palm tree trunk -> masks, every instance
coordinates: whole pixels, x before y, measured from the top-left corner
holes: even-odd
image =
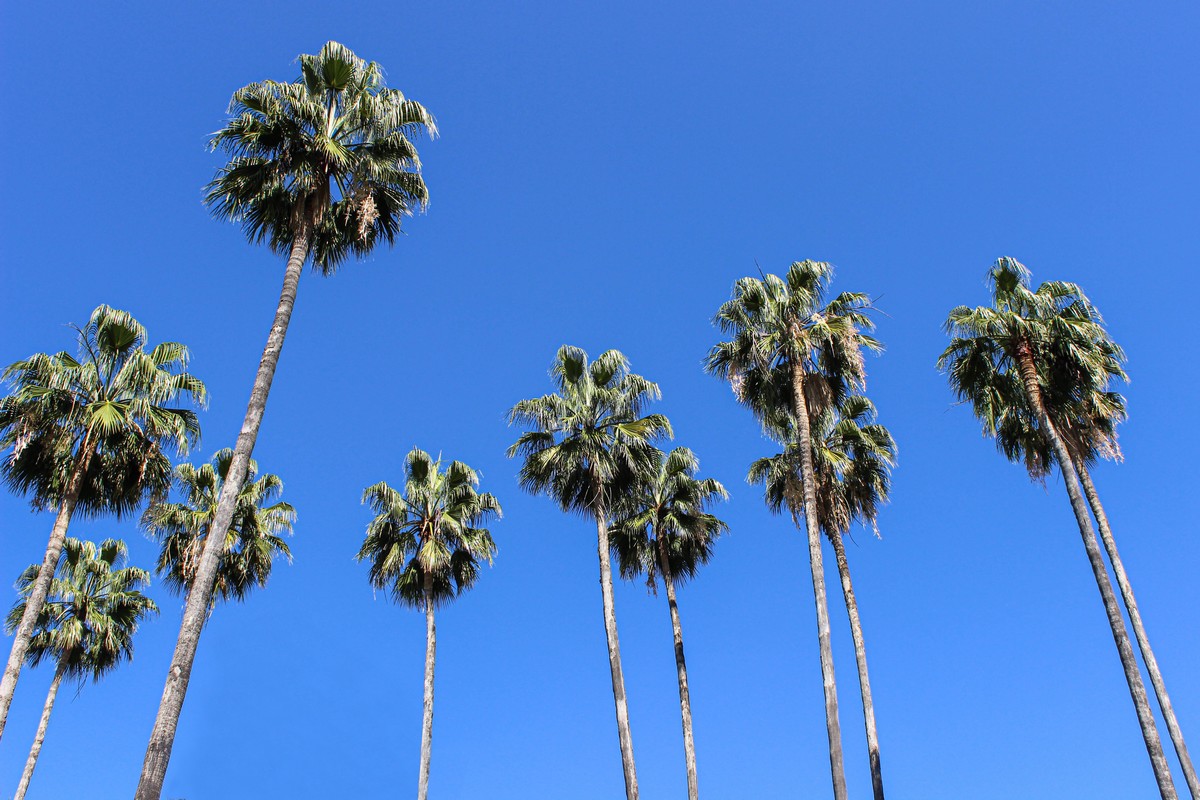
[[[1163,716],[1178,757],[1193,800],[1200,798],[1200,781],[1189,755],[1186,745],[1138,609],[1132,588],[1121,560],[1106,515],[1088,471],[1082,462],[1076,462],[1075,466],[1086,497],[1098,524],[1101,540],[1112,564],[1118,586]]]
[[[35,737],[15,795],[13,800],[23,800],[28,789],[44,740],[53,706],[61,683],[66,671],[66,659],[61,659],[57,667],[49,689]]]
[[[25,660],[37,621],[49,591],[64,544],[70,520],[81,493],[84,477],[94,452],[91,443],[90,431],[84,438],[75,470],[70,477],[54,523],[44,557],[21,619],[15,631],[13,645],[0,684],[0,736],[2,736],[20,672]]]
[[[681,711],[689,800],[698,800],[698,782],[690,700],[681,626],[677,605],[675,587],[664,540],[657,536],[660,565],[660,571],[666,591],[672,626]]]
[[[841,535],[835,532],[830,537],[834,550],[850,624],[855,651],[862,702],[871,773],[874,800],[884,800],[884,792],[881,769],[880,750],[877,734],[874,708],[869,679],[863,633],[856,600],[853,589],[843,541]]]
[[[605,509],[598,508],[596,517],[603,611],[620,747],[627,800],[638,800],[639,795],[628,711],[620,655],[620,650],[616,623],[610,557],[610,546]]]
[[[792,369],[793,397],[801,458],[803,502],[817,621],[820,658],[823,681],[830,763],[835,800],[847,800],[848,796],[846,783],[831,640],[820,533],[818,526],[810,421],[803,385],[804,375],[802,368],[798,366]]]
[[[1109,579],[1071,457],[1050,419],[1042,399],[1036,368],[1030,346],[1022,340],[1017,347],[1017,362],[1028,400],[1059,463],[1070,502],[1080,530],[1087,555],[1098,586],[1130,691],[1162,800],[1177,800],[1177,795],[1128,634]]]
[[[193,584],[189,589],[179,636],[169,669],[157,717],[149,741],[135,800],[159,800],[182,707],[202,630],[208,614],[219,560],[263,417],[268,396],[295,302],[299,280],[308,252],[310,234],[305,230],[294,239],[289,257],[277,310],[256,375],[246,414],[234,451]]]
[[[427,627],[427,642],[424,677],[423,717],[418,796],[418,800],[427,800],[431,757],[433,714],[434,692],[434,675],[436,652],[436,632],[432,591],[432,574],[427,573],[425,579],[425,608]]]

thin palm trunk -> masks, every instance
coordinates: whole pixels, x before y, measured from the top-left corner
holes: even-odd
[[[0,736],[2,736],[20,672],[25,660],[38,618],[42,610],[52,582],[64,544],[72,515],[81,493],[84,477],[94,452],[89,432],[81,446],[78,461],[69,481],[52,529],[45,555],[14,636],[12,648],[0,684]]]
[[[1161,673],[1152,649],[1129,581],[1098,493],[1085,466],[1077,461],[1075,466],[1086,497],[1098,524],[1100,536],[1108,555],[1137,641],[1170,736],[1172,740],[1193,800],[1200,798],[1200,782],[1190,757]]]
[[[804,374],[801,367],[797,366],[792,369],[793,398],[800,451],[804,513],[816,610],[820,658],[823,683],[832,780],[835,800],[847,800],[848,796],[846,783],[831,640],[831,632],[824,575],[820,533],[818,525],[810,421],[804,390]]]
[[[418,800],[426,800],[428,793],[428,787],[431,757],[434,693],[434,676],[436,652],[436,632],[432,591],[432,574],[426,574],[424,588],[427,629],[427,644],[424,677],[423,717],[418,796]]]
[[[66,670],[66,660],[61,658],[50,686],[34,740],[16,792],[13,800],[23,800],[31,781],[33,774],[45,737],[50,717],[58,691]]]
[[[201,633],[208,614],[219,560],[263,417],[268,396],[295,302],[299,280],[308,252],[310,235],[306,232],[297,236],[291,248],[277,310],[256,375],[247,411],[234,451],[193,584],[189,588],[181,629],[169,670],[157,717],[149,741],[135,800],[159,800]]]
[[[1019,369],[1028,400],[1058,460],[1072,508],[1078,524],[1091,568],[1098,586],[1126,678],[1162,800],[1177,800],[1177,795],[1126,627],[1107,573],[1073,462],[1066,447],[1050,419],[1043,401],[1031,349],[1027,343],[1021,341],[1016,349]]]
[[[660,571],[666,591],[672,626],[682,722],[689,800],[698,800],[698,782],[689,690],[680,619],[677,606],[674,578],[671,572],[665,542],[660,536],[656,536],[659,554]]]
[[[852,634],[858,671],[871,773],[874,800],[884,800],[884,792],[881,768],[880,749],[877,735],[875,715],[867,665],[864,639],[857,604],[852,585],[850,573],[843,540],[839,533],[834,532],[830,537],[834,550]]]
[[[596,516],[598,539],[598,550],[604,619],[620,747],[627,800],[636,800],[639,796],[630,725],[621,663],[616,621],[610,558],[610,546],[606,514],[603,508],[598,508]]]

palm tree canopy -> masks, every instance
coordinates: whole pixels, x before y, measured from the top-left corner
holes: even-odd
[[[298,56],[302,74],[293,82],[259,81],[234,93],[226,126],[212,136],[211,146],[229,153],[230,160],[207,186],[207,202],[218,217],[240,223],[252,243],[267,242],[276,252],[287,252],[301,232],[310,236],[313,265],[328,274],[349,255],[363,256],[382,240],[391,244],[400,230],[402,217],[424,209],[429,199],[413,139],[422,132],[434,137],[438,132],[433,118],[422,105],[385,86],[381,66],[358,57],[346,47],[331,40],[318,54]]]
[[[65,667],[64,676],[81,680],[90,677],[95,681],[133,655],[133,637],[141,621],[158,610],[154,602],[139,591],[150,582],[149,573],[139,568],[126,566],[127,550],[124,541],[109,538],[99,544],[68,537],[65,542],[49,594],[40,614],[27,655],[28,664],[35,666],[48,658]],[[6,629],[10,634],[20,622],[40,566],[35,563],[22,573],[16,585],[22,596],[10,611],[6,620]]]
[[[623,578],[630,579],[645,574],[649,587],[655,587],[660,576],[659,555],[660,540],[666,551],[670,577],[676,585],[693,578],[700,567],[710,561],[717,538],[728,529],[728,525],[707,511],[711,504],[729,497],[723,485],[714,479],[697,479],[699,461],[690,449],[681,446],[667,453],[656,450],[652,468],[638,478],[631,492],[618,503],[611,541]]]
[[[284,487],[278,475],[268,473],[259,475],[257,463],[252,459],[243,485],[238,495],[234,514],[218,564],[213,600],[244,600],[254,587],[266,587],[275,559],[281,556],[291,562],[291,552],[284,537],[291,534],[296,515],[293,505],[279,499]],[[143,525],[161,544],[156,570],[167,587],[177,594],[186,594],[193,583],[208,532],[216,512],[219,496],[232,461],[233,451],[227,448],[217,452],[208,463],[197,467],[188,463],[178,465],[175,474],[176,483],[185,498],[181,502],[152,504],[143,517]]]
[[[658,385],[630,371],[628,359],[617,350],[608,350],[590,362],[583,349],[565,345],[559,349],[550,373],[557,392],[521,401],[510,410],[509,421],[529,427],[508,450],[508,457],[523,457],[519,480],[524,488],[534,494],[548,494],[564,509],[594,516],[599,508],[611,512],[614,501],[627,491],[637,477],[656,466],[654,439],[672,434],[668,420],[660,414],[642,415],[645,405],[661,396]]]
[[[451,461],[443,471],[441,458],[435,461],[427,452],[414,448],[406,457],[403,493],[382,482],[366,488],[362,500],[377,514],[370,523],[356,559],[370,562],[369,581],[374,588],[389,590],[396,601],[409,607],[424,608],[427,579],[435,606],[441,606],[473,586],[478,577],[482,560],[491,564],[497,548],[485,523],[502,515],[501,506],[492,494],[478,492],[479,474],[461,461]]]
[[[14,389],[0,401],[0,447],[12,450],[0,466],[7,484],[18,493],[30,495],[36,508],[59,506],[68,480],[86,450],[91,453],[76,510],[86,515],[110,512],[122,517],[136,509],[147,494],[158,495],[169,487],[171,466],[166,448],[183,454],[200,439],[199,422],[193,409],[172,405],[182,397],[201,407],[207,400],[204,384],[186,371],[189,353],[183,344],[168,342],[149,348],[146,329],[128,313],[103,305],[96,308],[84,328],[76,328],[78,349],[74,356],[64,351],[53,354],[38,353],[7,367],[1,375]]]

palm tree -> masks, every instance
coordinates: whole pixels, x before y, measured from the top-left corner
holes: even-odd
[[[690,700],[681,626],[676,597],[676,586],[695,576],[699,568],[710,560],[716,539],[729,526],[705,510],[711,503],[729,495],[716,479],[699,479],[694,477],[700,465],[693,451],[680,446],[669,453],[657,452],[651,469],[637,480],[630,495],[621,499],[611,539],[622,577],[631,579],[644,575],[650,589],[656,591],[659,578],[665,587],[672,625],[682,721],[689,800],[698,799],[698,782]]]
[[[149,575],[145,570],[126,566],[127,550],[124,541],[108,539],[97,545],[93,542],[66,538],[49,594],[42,606],[26,658],[31,667],[45,660],[55,661],[55,671],[34,740],[14,800],[22,800],[28,789],[44,740],[51,712],[60,686],[64,679],[76,679],[82,684],[89,676],[94,683],[133,655],[133,637],[142,619],[158,610],[155,603],[139,591],[149,583]],[[19,625],[24,616],[37,581],[41,566],[35,564],[24,570],[17,583],[21,598],[13,607],[5,621],[9,633]]]
[[[257,463],[251,459],[247,477],[238,496],[238,502],[219,562],[210,609],[220,600],[244,600],[253,587],[266,587],[275,558],[281,556],[291,562],[291,553],[284,537],[291,534],[296,515],[293,505],[278,499],[284,486],[278,475],[268,473],[259,476]],[[184,494],[184,502],[152,504],[143,517],[143,526],[160,541],[161,549],[155,568],[167,587],[177,594],[186,595],[193,584],[201,552],[215,514],[218,499],[232,459],[232,450],[226,448],[217,452],[208,463],[199,467],[184,463],[175,468],[176,482]]]
[[[520,482],[528,492],[551,496],[564,511],[573,511],[595,519],[604,621],[627,800],[637,800],[638,788],[613,601],[609,526],[618,500],[627,494],[639,475],[645,474],[655,463],[654,439],[672,433],[668,420],[660,414],[641,415],[647,403],[660,397],[658,385],[630,372],[627,357],[615,350],[608,350],[591,362],[580,347],[561,346],[550,371],[557,392],[519,402],[510,410],[509,421],[529,427],[508,450],[509,457],[521,457]]]
[[[880,752],[861,621],[851,579],[843,538],[855,522],[874,528],[879,507],[887,501],[890,488],[890,470],[894,463],[896,450],[894,441],[885,427],[875,422],[875,407],[866,397],[854,395],[845,399],[835,408],[827,409],[811,422],[814,446],[812,454],[816,487],[818,523],[834,549],[855,650],[874,796],[875,800],[884,799]],[[780,513],[786,506],[795,520],[801,510],[792,505],[801,485],[799,449],[789,443],[783,453],[753,462],[748,477],[749,482],[764,485],[765,500],[773,513]],[[792,425],[785,422],[772,431],[785,444],[795,441]]]
[[[834,800],[846,800],[847,794],[817,510],[810,417],[843,398],[849,389],[864,384],[863,349],[880,350],[880,344],[862,332],[873,327],[867,313],[870,302],[864,294],[843,292],[827,303],[823,301],[833,275],[833,266],[823,262],[794,262],[783,279],[773,275],[743,278],[734,286],[734,296],[721,307],[713,320],[729,338],[713,347],[706,362],[708,371],[730,382],[738,396],[764,423],[785,408],[796,419],[796,442],[800,455],[802,503],[798,498],[791,508],[804,508],[816,611]]]
[[[78,351],[75,357],[64,351],[53,354],[37,353],[4,369],[2,377],[13,385],[12,393],[0,401],[0,447],[12,450],[0,467],[7,483],[19,493],[32,495],[35,508],[58,509],[43,560],[24,606],[23,618],[14,626],[14,641],[0,685],[0,735],[4,727],[17,681],[54,576],[72,516],[111,513],[121,517],[134,511],[147,495],[159,494],[169,485],[170,461],[165,449],[173,447],[182,454],[199,439],[199,423],[193,410],[171,405],[182,396],[199,405],[207,400],[203,383],[186,372],[189,351],[180,343],[166,342],[149,349],[146,329],[128,313],[102,305],[96,308],[84,328],[76,328]]]
[[[425,208],[428,196],[413,138],[420,132],[437,135],[433,118],[420,104],[405,98],[401,91],[385,87],[380,65],[365,61],[337,42],[328,42],[317,55],[300,55],[301,77],[294,82],[261,81],[235,91],[226,126],[214,135],[211,144],[232,156],[208,186],[207,200],[217,217],[240,223],[251,243],[267,242],[274,252],[288,254],[283,286],[212,526],[215,534],[202,552],[148,747],[136,800],[159,800],[174,736],[218,570],[222,544],[234,516],[293,309],[302,268],[309,259],[324,275],[332,274],[348,256],[365,256],[380,242],[394,243],[403,216]]]
[[[389,590],[397,603],[425,611],[427,628],[421,756],[419,773],[418,800],[427,799],[431,754],[436,644],[435,609],[449,602],[476,583],[482,560],[491,564],[496,548],[488,528],[482,526],[492,518],[500,518],[502,511],[494,495],[478,492],[479,475],[463,462],[452,461],[443,472],[441,459],[434,461],[426,452],[415,448],[406,456],[403,494],[382,481],[366,489],[362,499],[375,513],[356,559],[370,561],[369,580],[374,588]]]
[[[1128,634],[1107,573],[1067,441],[1051,418],[1045,394],[1052,368],[1086,376],[1085,385],[1102,386],[1108,381],[1108,337],[1098,313],[1077,285],[1065,282],[1044,282],[1036,291],[1031,288],[1029,271],[1013,258],[1000,258],[988,272],[993,304],[974,308],[960,306],[951,311],[945,326],[952,341],[939,358],[938,367],[946,371],[953,389],[962,400],[970,402],[986,433],[995,434],[994,425],[1004,417],[1002,409],[1010,403],[1017,386],[1031,418],[1060,469],[1115,641],[1161,796],[1166,800],[1174,800],[1177,795]]]

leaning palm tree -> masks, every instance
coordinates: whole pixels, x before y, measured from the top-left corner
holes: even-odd
[[[254,587],[265,587],[276,557],[291,560],[291,553],[285,538],[291,531],[297,514],[292,505],[279,499],[284,486],[279,476],[269,473],[258,475],[257,463],[252,459],[228,530],[218,566],[210,608],[219,600],[244,600]],[[167,587],[177,594],[186,595],[194,583],[199,560],[216,511],[218,499],[232,460],[232,450],[226,448],[217,452],[209,463],[198,467],[185,463],[176,468],[176,483],[185,495],[182,502],[152,504],[143,516],[143,526],[161,543],[156,569]]]
[[[610,556],[610,526],[618,501],[627,494],[639,475],[645,474],[655,463],[654,439],[672,433],[668,420],[660,414],[642,415],[647,402],[661,397],[658,385],[630,372],[627,357],[615,350],[608,350],[590,362],[586,353],[577,347],[561,346],[550,371],[556,392],[519,402],[510,410],[509,421],[529,427],[508,450],[509,457],[521,457],[520,482],[528,492],[551,496],[564,511],[573,511],[595,520],[603,613],[627,800],[637,800],[638,787],[615,615]]]
[[[382,482],[367,488],[362,499],[376,513],[356,558],[370,562],[369,581],[373,587],[388,590],[397,603],[425,611],[427,628],[422,739],[417,800],[427,799],[431,755],[436,645],[435,609],[448,603],[475,584],[482,560],[491,564],[496,548],[486,523],[501,516],[500,505],[491,493],[478,493],[478,474],[463,462],[453,461],[443,470],[441,460],[434,461],[426,452],[415,448],[406,457],[403,493]]]
[[[347,257],[367,255],[379,242],[393,243],[403,217],[425,208],[428,198],[413,140],[420,132],[436,135],[434,120],[422,105],[385,86],[380,65],[365,61],[337,42],[328,42],[317,55],[300,55],[301,76],[294,82],[261,81],[238,90],[232,98],[228,123],[212,137],[212,147],[229,152],[231,159],[208,186],[207,200],[217,217],[240,223],[251,243],[267,242],[273,251],[287,256],[282,290],[212,526],[214,535],[202,552],[148,748],[136,796],[138,800],[157,800],[161,794],[175,733],[219,565],[221,546],[234,516],[293,309],[303,265],[310,260],[316,269],[329,276]]]
[[[133,636],[142,620],[158,610],[155,603],[139,591],[149,583],[149,575],[145,570],[126,566],[127,550],[124,541],[109,539],[98,544],[67,537],[47,599],[42,606],[26,658],[31,667],[46,660],[55,662],[55,670],[34,740],[14,800],[22,800],[27,792],[45,737],[49,720],[60,686],[64,679],[77,679],[81,684],[88,678],[95,682],[133,656]],[[37,580],[40,566],[35,564],[24,571],[16,584],[21,596],[7,617],[6,626],[10,632],[21,623]]]
[[[1177,796],[1129,636],[1106,570],[1067,439],[1052,419],[1046,399],[1054,370],[1065,370],[1082,378],[1083,385],[1099,387],[1107,384],[1111,362],[1110,340],[1094,307],[1076,284],[1049,281],[1032,290],[1028,270],[1013,258],[1000,258],[987,274],[993,297],[992,305],[973,308],[961,306],[951,311],[945,326],[952,341],[939,358],[939,368],[945,370],[958,397],[971,403],[987,434],[994,434],[1015,397],[1020,397],[1054,461],[1058,464],[1107,615],[1161,796],[1166,800],[1174,800]]]
[[[873,404],[863,396],[851,395],[833,408],[827,409],[810,423],[813,434],[813,458],[819,526],[833,547],[851,630],[859,679],[874,799],[884,799],[880,751],[862,627],[843,539],[855,522],[874,528],[879,507],[887,501],[890,488],[890,470],[894,463],[896,450],[894,441],[885,427],[875,422],[876,414]],[[779,513],[786,508],[796,520],[802,511],[793,504],[800,495],[801,475],[799,452],[789,418],[777,418],[772,433],[782,442],[789,443],[784,452],[753,462],[748,475],[749,482],[763,485],[765,499],[772,512]]]
[[[193,410],[173,405],[181,397],[200,405],[207,399],[203,383],[187,372],[188,350],[181,344],[167,341],[150,349],[145,328],[127,313],[103,305],[96,308],[84,328],[77,328],[77,355],[37,353],[4,369],[3,378],[13,385],[12,393],[0,401],[0,447],[12,450],[0,465],[6,482],[17,491],[32,496],[35,508],[56,509],[56,516],[42,564],[27,596],[22,619],[14,626],[14,641],[0,685],[0,735],[43,604],[48,595],[72,516],[112,513],[120,517],[133,512],[146,498],[165,491],[170,479],[169,448],[184,454],[199,438],[199,423]]]
[[[864,385],[863,350],[881,350],[879,343],[862,331],[872,329],[867,295],[845,291],[826,303],[824,299],[833,275],[833,266],[823,262],[793,262],[785,278],[772,275],[742,278],[734,287],[734,296],[721,307],[713,320],[729,338],[713,347],[707,359],[707,370],[731,383],[740,400],[765,423],[785,409],[796,419],[796,444],[799,448],[801,479],[794,508],[804,508],[816,612],[834,800],[846,800],[847,794],[817,508],[812,450],[811,416],[843,398],[850,389]]]
[[[649,471],[637,479],[630,495],[621,499],[612,532],[612,543],[623,578],[633,579],[643,575],[651,590],[656,591],[660,578],[666,592],[672,627],[679,689],[689,800],[698,799],[698,781],[689,690],[681,626],[676,597],[676,586],[695,576],[699,568],[710,560],[716,539],[729,526],[706,510],[711,503],[729,495],[717,480],[696,478],[699,461],[691,450],[680,446],[667,453],[658,452]]]

